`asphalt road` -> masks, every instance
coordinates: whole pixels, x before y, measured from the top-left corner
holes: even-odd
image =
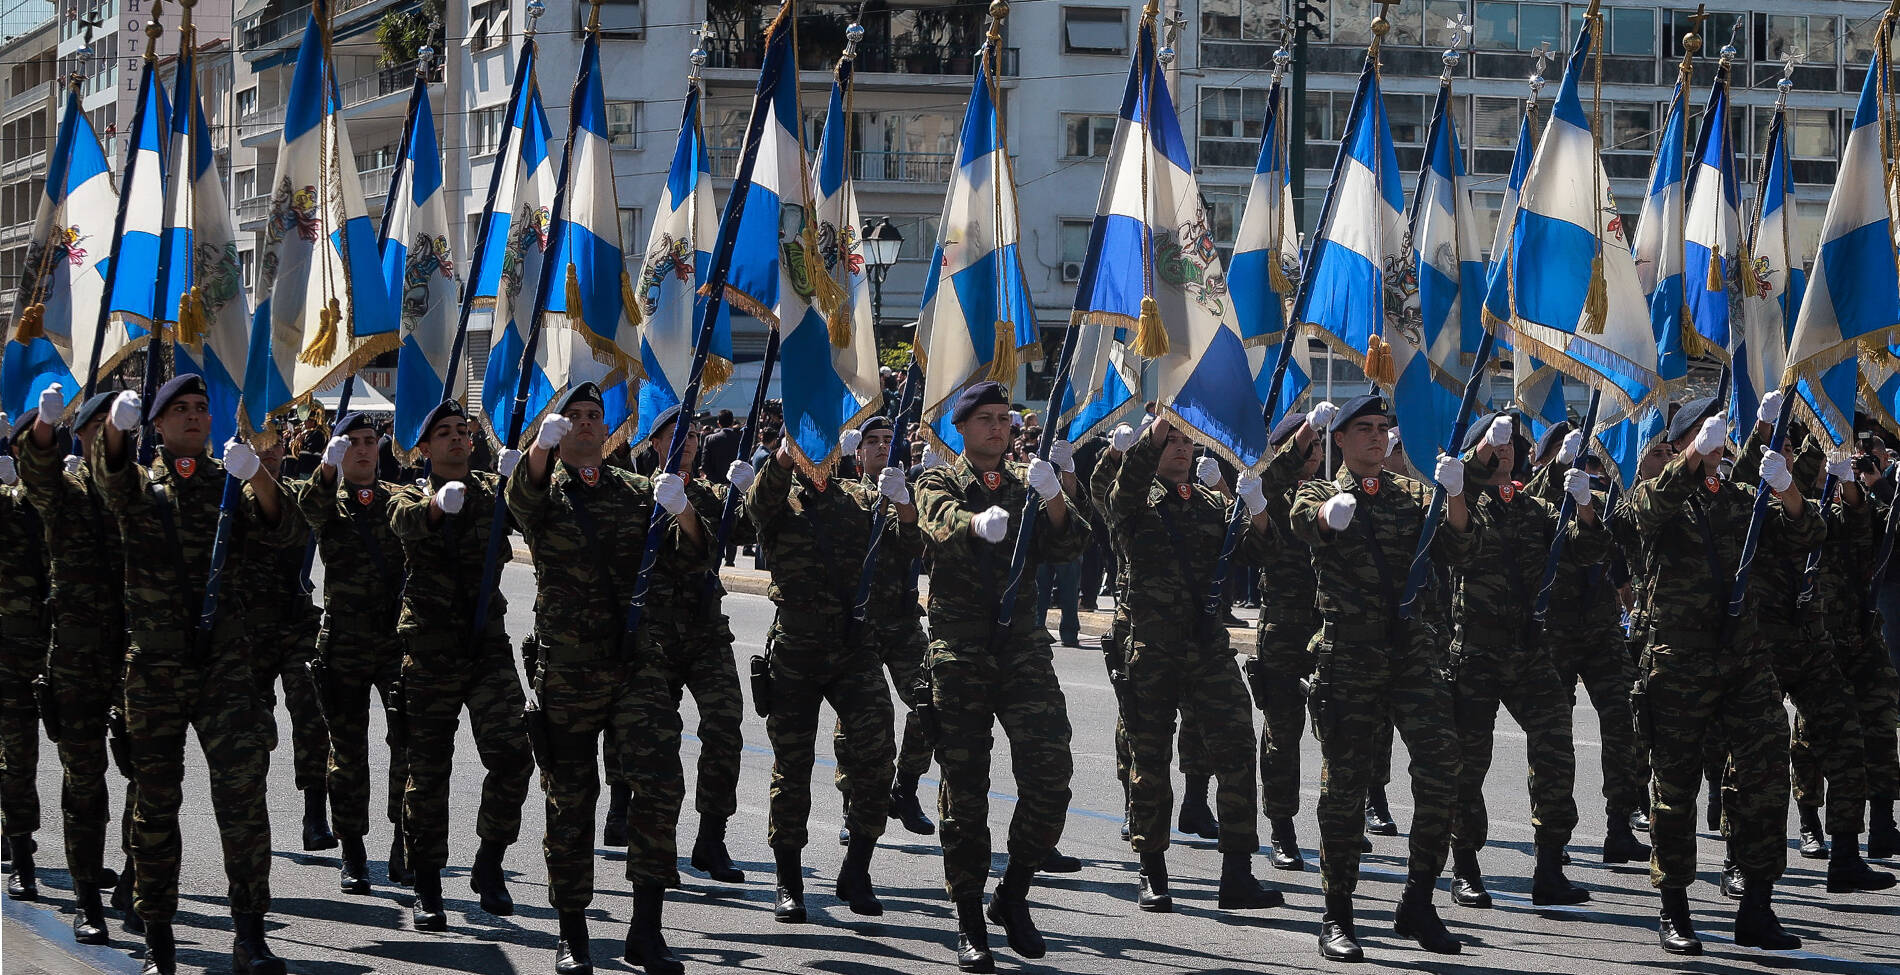
[[[1467,946],[1457,959],[1428,955],[1389,930],[1404,871],[1405,838],[1375,838],[1359,892],[1360,932],[1371,968],[1436,972],[1581,972],[1643,967],[1706,973],[1748,973],[1763,964],[1816,972],[1900,972],[1900,889],[1854,896],[1826,894],[1822,863],[1794,858],[1776,897],[1784,923],[1806,941],[1802,952],[1773,957],[1729,943],[1733,907],[1713,886],[1722,853],[1718,839],[1702,834],[1702,877],[1690,899],[1709,954],[1695,961],[1666,956],[1654,944],[1655,899],[1643,865],[1606,868],[1598,857],[1603,828],[1597,721],[1586,703],[1577,712],[1579,825],[1570,876],[1594,895],[1580,908],[1534,909],[1528,899],[1532,854],[1522,735],[1501,717],[1489,784],[1492,842],[1481,857],[1498,906],[1484,912],[1458,908],[1440,891],[1440,911]],[[1074,726],[1074,797],[1061,849],[1085,861],[1081,874],[1044,877],[1031,896],[1051,951],[1038,963],[1014,958],[993,930],[1000,969],[1058,972],[1243,972],[1328,969],[1314,951],[1321,906],[1316,868],[1317,747],[1308,738],[1299,830],[1310,865],[1304,874],[1273,871],[1262,856],[1255,873],[1288,894],[1284,908],[1243,914],[1219,912],[1214,905],[1219,859],[1210,842],[1179,836],[1171,860],[1177,911],[1151,916],[1135,910],[1135,859],[1118,835],[1121,799],[1112,761],[1113,698],[1095,651],[1058,649],[1056,659]],[[843,851],[830,840],[842,821],[836,791],[829,787],[829,736],[821,736],[807,872],[808,925],[774,924],[765,803],[771,758],[762,721],[748,711],[740,809],[730,828],[731,848],[749,880],[742,887],[719,886],[681,864],[686,889],[669,894],[666,921],[670,943],[694,972],[718,967],[835,973],[952,972],[955,927],[934,838],[911,836],[892,823],[872,868],[887,914],[876,920],[852,916],[830,893]],[[481,913],[466,881],[481,770],[465,725],[456,763],[450,874],[444,878],[451,931],[422,935],[407,929],[408,892],[384,881],[388,826],[374,821],[369,843],[374,891],[368,896],[340,896],[334,855],[303,855],[300,848],[301,797],[293,788],[286,734],[270,780],[276,850],[270,935],[295,972],[317,975],[550,972],[557,921],[546,905],[542,804],[530,797],[520,841],[505,858],[518,914],[502,919]],[[71,885],[60,853],[57,762],[48,745],[41,755],[41,902],[4,903],[0,971],[14,973],[137,972],[137,945],[108,910],[113,945],[84,949],[70,940]],[[189,751],[179,938],[181,967],[227,971],[229,942],[221,861],[200,753]],[[632,903],[619,852],[603,849],[591,919],[595,965],[603,972],[631,970],[618,955]],[[733,594],[728,600],[741,664],[759,649],[772,607],[758,595]],[[1006,739],[998,733],[991,812],[995,836],[1004,837],[1014,793]],[[511,634],[526,632],[531,604],[532,573],[517,563],[504,573]],[[1412,814],[1401,752],[1391,806],[1403,828]],[[690,778],[698,747],[689,711],[683,760]],[[683,854],[698,824],[689,802],[681,827]],[[936,780],[925,779],[924,801],[934,811]],[[381,780],[373,784],[372,815],[382,808]]]

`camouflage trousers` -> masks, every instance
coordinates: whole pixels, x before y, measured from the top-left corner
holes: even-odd
[[[559,911],[583,911],[591,902],[594,891],[594,841],[600,778],[597,762],[598,744],[603,734],[627,740],[634,736],[635,709],[631,707],[633,667],[619,658],[617,647],[544,644],[534,684],[547,727],[547,749],[539,775],[545,796],[546,826],[543,850],[548,873],[550,906]]]
[[[1629,706],[1629,691],[1637,675],[1619,625],[1590,625],[1552,620],[1545,625],[1546,648],[1571,707],[1575,705],[1576,685],[1580,680],[1597,715],[1606,813],[1612,818],[1626,817],[1632,811],[1647,809],[1649,772],[1646,754],[1637,746]]]
[[[182,841],[179,824],[187,731],[195,731],[208,768],[212,804],[222,844],[230,908],[235,914],[268,912],[272,841],[266,792],[270,723],[253,677],[241,624],[228,620],[220,623],[205,645],[188,649],[178,634],[134,632],[125,670],[124,696],[136,791],[132,845],[136,869],[135,908],[145,922],[169,922],[177,911]]]
[[[295,788],[301,791],[324,784],[327,775],[328,731],[306,663],[315,658],[319,620],[313,609],[306,613],[302,608],[264,611],[257,620],[248,611],[245,620],[252,648],[252,670],[273,725],[272,742],[281,741],[275,730],[276,712],[276,686],[281,680],[290,723]]]
[[[1857,835],[1863,831],[1868,794],[1866,742],[1860,723],[1860,709],[1834,656],[1832,644],[1823,633],[1764,628],[1763,638],[1772,656],[1776,682],[1796,708],[1798,736],[1791,737],[1791,751],[1797,747],[1808,755],[1802,763],[1817,766],[1826,781],[1827,833]],[[1810,806],[1820,806],[1821,792],[1804,790],[1795,797]]]
[[[1011,860],[1039,866],[1060,840],[1071,797],[1071,729],[1046,630],[1011,633],[992,651],[986,636],[976,632],[940,633],[930,646],[928,664],[941,731],[937,752],[942,782],[939,792],[939,814],[947,891],[952,899],[980,896],[991,868],[992,845],[988,820],[993,727],[1000,722],[1010,744],[1013,777],[1020,795],[1011,819],[1007,847]]]
[[[800,850],[807,844],[813,767],[820,705],[829,702],[844,730],[845,748],[835,756],[848,779],[846,824],[855,836],[882,836],[888,815],[895,748],[893,741],[893,709],[881,666],[865,633],[854,646],[783,632],[775,621],[771,638],[772,706],[765,724],[774,755],[769,804],[768,845],[775,850]]]
[[[36,832],[41,824],[37,777],[40,739],[38,710],[33,695],[32,682],[40,671],[46,653],[47,635],[35,620],[0,619],[0,830],[10,837]]]
[[[409,774],[404,794],[403,823],[412,868],[418,871],[443,869],[448,862],[449,798],[454,747],[461,712],[466,707],[478,754],[485,770],[475,832],[481,840],[512,844],[516,839],[534,765],[522,713],[525,699],[507,636],[498,624],[489,626],[478,647],[470,650],[466,633],[408,635],[402,677],[408,747]]]
[[[677,827],[684,798],[684,780],[680,756],[682,725],[679,707],[686,685],[682,670],[669,661],[667,647],[680,646],[695,638],[697,626],[652,620],[647,623],[648,637],[638,655],[623,706],[632,720],[624,735],[614,736],[610,722],[609,742],[619,736],[623,755],[612,763],[626,776],[629,787],[627,877],[634,887],[680,887],[677,865]]]
[[[1900,681],[1876,631],[1872,635],[1838,637],[1834,643],[1836,658],[1856,707],[1863,738],[1868,797],[1872,799],[1890,801],[1900,797],[1900,740],[1895,732],[1900,723]],[[1805,806],[1820,807],[1825,794],[1823,765],[1806,716],[1798,712],[1790,753],[1796,802]]]
[[[649,631],[665,635],[666,640],[652,647],[658,665],[675,697],[682,688],[692,694],[699,718],[695,731],[701,745],[695,780],[695,807],[702,821],[726,821],[737,811],[737,792],[743,744],[742,732],[744,698],[733,655],[733,636],[723,615],[716,624],[649,622]],[[634,777],[629,769],[630,739],[611,725],[606,729],[603,750],[608,785],[630,785]]]
[[[1255,791],[1254,732],[1249,701],[1243,678],[1223,635],[1218,647],[1170,645],[1137,640],[1127,663],[1134,714],[1125,716],[1132,753],[1130,770],[1131,844],[1137,853],[1162,852],[1170,845],[1173,796],[1169,766],[1176,712],[1193,716],[1204,752],[1212,758],[1216,780],[1215,809],[1220,827],[1218,845],[1223,852],[1254,852],[1258,847],[1258,809]]]
[[[1302,779],[1300,745],[1307,717],[1305,696],[1298,681],[1313,673],[1312,640],[1318,625],[1268,623],[1258,631],[1257,652],[1268,682],[1259,741],[1259,769],[1262,812],[1269,819],[1293,818],[1299,811]]]
[[[870,628],[876,652],[900,701],[906,706],[901,742],[897,752],[895,775],[897,781],[913,783],[928,770],[931,760],[931,747],[925,740],[913,709],[918,702],[914,683],[922,669],[927,640],[917,619],[913,617]],[[841,761],[834,776],[834,782],[840,793],[848,797],[851,793],[850,776]],[[833,741],[834,755],[843,755],[847,749],[844,724],[841,718],[835,724]]]
[[[1525,733],[1532,821],[1537,846],[1566,846],[1579,818],[1574,798],[1575,762],[1570,701],[1546,654],[1533,648],[1495,646],[1481,648],[1454,642],[1448,668],[1461,755],[1457,805],[1453,821],[1453,847],[1460,850],[1481,850],[1488,839],[1488,819],[1483,784],[1492,762],[1496,717],[1501,704]]]
[[[373,762],[368,747],[372,689],[379,694],[385,713],[401,702],[397,690],[402,668],[402,642],[392,634],[340,633],[327,627],[320,639],[326,686],[321,689],[326,708],[329,746],[327,776],[333,828],[339,836],[360,837],[368,835]],[[402,799],[408,775],[407,742],[401,734],[401,721],[386,721],[385,740],[389,754],[384,773],[387,785],[384,815],[390,824],[401,825]]]
[[[1203,743],[1204,739],[1196,723],[1198,715],[1183,714],[1177,741],[1179,770],[1186,776],[1212,776],[1211,760]],[[1120,712],[1120,703],[1118,699],[1114,739],[1118,780],[1122,784],[1125,795],[1129,790],[1132,753],[1125,718]],[[1119,615],[1106,639],[1118,641],[1122,660],[1127,660],[1130,639],[1128,621]]]
[[[1748,874],[1778,880],[1786,865],[1785,827],[1789,789],[1788,757],[1789,725],[1767,654],[1720,646],[1707,633],[1652,632],[1639,667],[1647,686],[1648,751],[1652,768],[1652,885],[1674,889],[1686,888],[1695,879],[1697,800],[1702,782],[1704,747],[1711,736],[1728,747],[1731,769],[1723,803],[1735,862]]]
[[[48,658],[48,671],[60,709],[60,738],[57,748],[62,768],[61,802],[64,842],[68,868],[76,885],[98,887],[101,877],[111,805],[107,786],[110,710],[123,699],[124,646],[122,632],[61,626],[57,631],[57,642]],[[121,849],[130,855],[135,787],[131,786],[132,767],[123,757],[118,770],[128,781],[119,831]]]
[[[1451,691],[1440,666],[1442,655],[1435,636],[1425,627],[1413,624],[1397,645],[1373,640],[1384,636],[1367,630],[1326,624],[1315,650],[1321,718],[1314,730],[1321,743],[1322,764],[1318,805],[1322,890],[1328,893],[1351,893],[1357,886],[1364,828],[1364,806],[1383,754],[1389,756],[1389,741],[1381,748],[1380,727],[1394,725],[1408,747],[1415,812],[1409,835],[1408,874],[1436,878],[1447,857],[1460,765]]]

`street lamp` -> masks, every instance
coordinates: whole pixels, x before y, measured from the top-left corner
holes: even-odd
[[[860,241],[861,251],[870,274],[873,292],[874,325],[881,325],[882,317],[881,309],[882,285],[888,272],[897,262],[904,238],[900,231],[885,216],[873,227],[867,219]]]

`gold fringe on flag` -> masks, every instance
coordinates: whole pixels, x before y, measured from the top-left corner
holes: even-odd
[[[813,276],[815,302],[826,321],[830,342],[834,348],[849,348],[852,339],[854,312],[850,302],[850,294],[821,268]]]
[[[1011,383],[1019,363],[1015,339],[1015,329],[1012,323],[999,320],[994,323],[994,338],[993,353],[989,368],[989,378],[1007,384]]]
[[[1170,349],[1169,339],[1159,314],[1157,305],[1152,297],[1144,297],[1142,301],[1137,330],[1132,349],[1136,354],[1146,358],[1156,358],[1167,354]]]
[[[202,344],[205,338],[206,328],[204,304],[198,287],[193,287],[180,297],[176,317],[176,340],[183,344],[196,346]]]
[[[1587,334],[1601,334],[1605,330],[1608,310],[1607,289],[1602,255],[1600,251],[1593,258],[1590,271],[1590,281],[1583,309],[1584,319],[1580,326],[1580,332]]]
[[[1269,284],[1273,291],[1281,295],[1293,295],[1296,290],[1296,286],[1286,275],[1282,265],[1281,254],[1277,249],[1269,250],[1267,255]]]
[[[325,366],[333,360],[339,336],[338,327],[341,319],[340,302],[332,297],[319,315],[319,330],[310,343],[298,356],[298,361],[306,365]]]
[[[701,381],[702,389],[709,389],[716,388],[726,385],[731,379],[733,371],[733,364],[725,358],[709,355],[706,360],[701,373]]]
[[[13,337],[14,341],[25,343],[44,336],[44,303],[36,302],[27,307],[19,317]]]
[[[1379,334],[1369,336],[1364,369],[1364,373],[1370,381],[1384,387],[1391,387],[1396,381],[1396,369],[1390,346]]]
[[[630,276],[624,269],[620,278],[621,297],[627,319],[633,326],[639,326],[643,321],[643,316],[637,301]]]

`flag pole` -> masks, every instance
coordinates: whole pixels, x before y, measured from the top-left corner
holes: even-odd
[[[1557,527],[1552,539],[1533,609],[1530,635],[1526,639],[1527,644],[1534,645],[1546,619],[1554,591],[1556,576],[1560,567],[1565,546],[1565,535],[1577,506],[1575,498],[1566,491],[1560,503]],[[1580,430],[1582,442],[1587,446],[1593,436],[1602,398],[1602,386],[1594,386],[1592,390],[1585,416]],[[1580,453],[1577,459],[1578,464],[1582,463],[1584,455]]]
[[[122,242],[140,153],[138,149],[148,120],[143,110],[150,86],[157,84],[155,68],[157,42],[164,30],[159,22],[163,0],[154,0],[150,20],[145,27],[147,46],[144,52],[139,93],[139,109],[135,112],[112,237],[116,249]],[[108,329],[114,292],[123,261],[115,259],[108,263],[93,344],[82,396],[89,398],[94,394],[102,349]],[[162,369],[163,343],[158,340],[161,330],[155,313],[148,323],[142,392],[142,401],[149,402],[156,394]],[[139,450],[140,462],[149,464],[155,455],[157,437],[150,417],[142,421]],[[162,272],[157,280],[165,280]]]

